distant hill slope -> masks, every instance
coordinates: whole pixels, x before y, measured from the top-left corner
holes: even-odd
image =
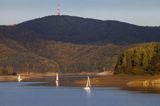
[[[32,20],[16,25],[16,27],[25,29],[32,31],[38,34],[43,38],[50,39],[58,41],[76,43],[81,43],[79,44],[88,43],[103,42],[107,43],[124,44],[128,44],[146,42],[156,41],[160,41],[160,27],[146,27],[138,26],[130,24],[117,21],[105,21],[93,19],[69,16],[49,16],[45,17]]]
[[[117,45],[107,44],[99,46],[95,45],[81,45],[77,44],[65,43],[50,41],[40,41],[27,45],[29,51],[31,51],[43,57],[56,61],[59,66],[60,71],[63,72],[92,72],[108,70],[113,70],[114,66],[115,68],[115,62],[116,64],[118,54],[123,50],[124,50],[125,47],[119,46]]]
[[[33,42],[21,42],[7,38],[5,38],[0,40],[0,75],[7,74],[11,74],[15,72],[58,72],[56,71],[65,72],[93,72],[113,69],[117,60],[117,56],[124,48],[125,47],[109,44],[99,46],[95,45],[83,45],[67,43],[43,40],[37,40]]]
[[[1,38],[0,41],[0,75],[12,74],[16,72],[48,72],[51,71],[52,73],[54,68],[54,71],[58,71],[59,69],[57,63],[55,61],[48,58],[45,58],[27,50],[24,46],[24,45],[19,44],[17,41],[5,38]]]
[[[116,74],[122,73],[131,74],[160,74],[160,43],[147,43],[145,44],[138,45],[135,47],[131,48],[127,50],[122,54],[119,56],[115,71]]]

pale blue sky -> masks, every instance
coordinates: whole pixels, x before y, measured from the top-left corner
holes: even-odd
[[[60,0],[61,6],[62,14],[66,15],[79,16],[83,17],[99,19],[106,20],[117,20],[125,22],[133,23],[134,24],[148,26],[148,25],[153,26],[160,26],[160,0]],[[0,25],[16,24],[24,21],[49,15],[55,14],[55,10],[57,5],[57,0],[0,0]]]

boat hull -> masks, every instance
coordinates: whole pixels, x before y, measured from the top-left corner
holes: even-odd
[[[90,89],[90,87],[85,87],[84,90],[89,91]]]

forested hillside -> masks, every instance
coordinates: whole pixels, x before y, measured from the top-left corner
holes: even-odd
[[[29,43],[28,48],[28,49],[33,52],[39,55],[56,61],[59,66],[60,70],[63,72],[92,72],[108,70],[113,70],[114,67],[117,60],[118,53],[119,54],[125,47],[111,44],[99,45],[84,45],[67,43],[48,41],[39,41],[41,42],[36,42],[30,45]]]
[[[116,74],[122,73],[131,74],[160,74],[160,43],[148,43],[146,44],[142,44],[135,47],[131,48],[127,50],[122,54],[119,56],[115,71]]]
[[[46,72],[53,71],[53,68],[55,72],[56,71],[58,70],[58,66],[56,62],[53,60],[46,58],[45,58],[27,50],[23,45],[21,45],[17,42],[13,40],[4,38],[6,39],[0,39],[0,75],[9,74],[11,74],[19,72]]]
[[[7,38],[0,40],[0,74],[10,74],[14,73],[37,72],[58,72],[56,71],[63,72],[93,72],[106,70],[111,69],[113,70],[114,67],[117,59],[117,55],[124,49],[124,47],[110,44],[102,45],[83,45],[67,43],[58,42],[45,40],[37,40],[33,42],[18,42],[18,41]]]

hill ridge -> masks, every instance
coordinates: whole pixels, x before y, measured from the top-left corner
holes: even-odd
[[[67,42],[83,44],[84,43],[91,43],[103,41],[103,42],[119,44],[128,44],[145,42],[156,41],[160,41],[160,27],[151,27],[139,26],[123,22],[117,21],[106,21],[94,19],[78,17],[70,16],[65,16],[67,15],[63,16],[48,16],[24,22],[16,25],[17,28],[30,30],[38,34],[44,39],[51,39],[57,41]]]

